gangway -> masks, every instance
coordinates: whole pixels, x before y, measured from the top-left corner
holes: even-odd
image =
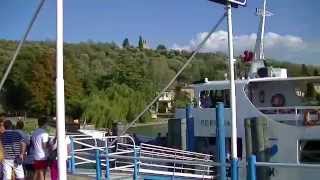
[[[113,144],[111,144],[118,136],[108,136],[100,138],[95,138],[88,135],[70,135],[71,143],[70,152],[68,158],[68,169],[70,174],[85,175],[92,178],[94,177],[98,180],[103,179],[156,179],[155,177],[161,178],[190,179],[214,179],[215,166],[219,164],[213,161],[214,157],[212,155],[193,152],[160,146],[142,143],[138,147],[135,143],[134,139],[130,136],[122,136]]]

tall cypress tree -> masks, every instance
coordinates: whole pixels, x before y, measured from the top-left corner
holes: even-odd
[[[310,74],[307,66],[305,65],[307,64],[302,64],[301,67],[301,74],[305,76],[310,76]]]
[[[144,48],[142,36],[139,36],[139,40],[138,45],[139,49],[143,49]]]
[[[130,46],[129,39],[127,38],[125,38],[122,44],[122,47],[125,48],[129,48]]]
[[[313,74],[313,76],[319,76],[319,73],[317,69],[314,69]]]

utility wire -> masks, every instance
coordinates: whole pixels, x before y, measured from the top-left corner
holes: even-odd
[[[111,144],[114,144],[119,138],[121,136],[125,134],[129,128],[130,128],[135,124],[138,119],[140,119],[143,114],[159,99],[170,86],[174,83],[177,78],[191,62],[195,56],[205,44],[210,37],[216,30],[222,22],[227,15],[225,12],[223,15],[213,27],[211,30],[204,39],[196,48],[192,53],[192,54],[186,62],[173,78],[171,80],[161,91],[146,107],[129,125],[125,128],[125,130],[118,135],[117,134],[117,138],[113,140]]]
[[[41,1],[38,6],[32,18],[24,35],[23,36],[22,40],[20,41],[12,59],[9,64],[8,68],[7,68],[5,73],[1,80],[0,85],[0,93],[6,80],[9,74],[10,73],[16,59],[20,51],[23,44],[31,30],[32,27],[43,5],[45,1],[46,0],[41,0]]]

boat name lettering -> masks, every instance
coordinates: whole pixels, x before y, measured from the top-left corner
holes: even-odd
[[[202,126],[207,126],[205,127],[211,126],[209,127],[213,126],[214,122],[214,120],[200,120],[201,127]]]

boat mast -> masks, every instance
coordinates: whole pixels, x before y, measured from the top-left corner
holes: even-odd
[[[265,67],[264,60],[264,40],[265,24],[266,16],[270,16],[273,14],[266,10],[266,1],[268,0],[264,0],[262,9],[257,8],[256,11],[256,15],[259,16],[260,16],[260,20],[257,37],[254,52],[254,60],[251,65],[250,73],[250,77],[255,79],[258,69],[261,68]]]
[[[265,59],[264,58],[264,38],[265,24],[265,20],[266,4],[266,0],[264,0],[263,4],[263,8],[261,9],[257,9],[257,15],[260,16],[260,22],[257,36],[255,48],[255,59],[256,61]]]

